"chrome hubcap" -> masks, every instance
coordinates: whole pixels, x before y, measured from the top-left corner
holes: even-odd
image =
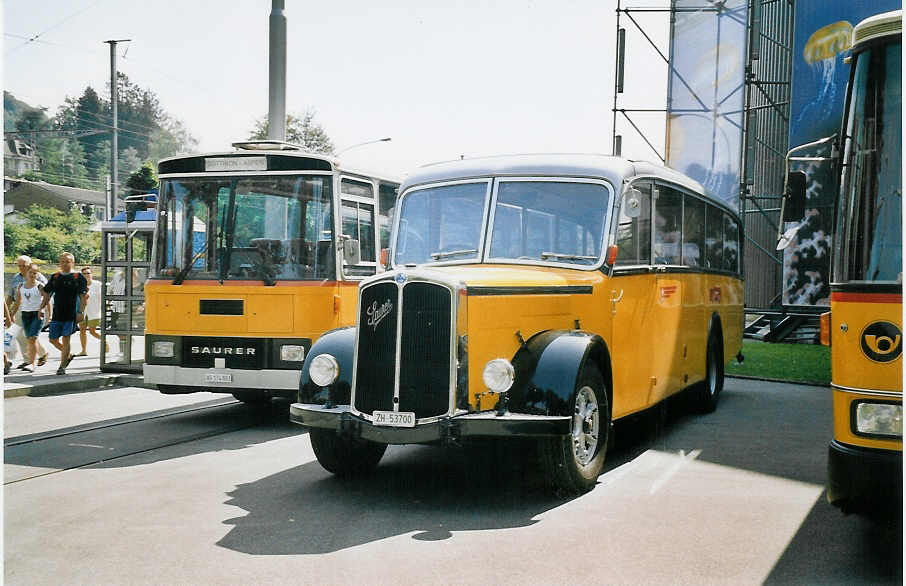
[[[712,396],[715,394],[717,387],[717,366],[714,353],[710,351],[709,355],[708,366],[708,388],[709,392]]]
[[[577,462],[584,466],[590,462],[596,453],[600,429],[600,421],[598,404],[593,390],[586,386],[579,390],[576,397],[572,427],[572,436],[574,451]]]

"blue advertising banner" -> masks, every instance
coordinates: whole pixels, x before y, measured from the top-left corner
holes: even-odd
[[[795,5],[789,143],[791,149],[835,135],[840,130],[850,66],[843,62],[850,47],[853,26],[870,16],[902,7],[900,2],[891,0],[797,0]],[[807,206],[803,218],[784,217],[784,230],[802,224],[793,242],[783,251],[783,280],[782,301],[784,305],[801,306],[829,306],[830,260],[832,247],[833,219],[837,182],[829,162],[811,161],[807,162],[791,162],[790,169],[804,171],[807,178]],[[831,140],[795,151],[797,157],[829,157]]]
[[[734,209],[739,209],[740,173],[745,85],[745,61],[747,49],[747,28],[748,0],[729,0],[717,3],[700,0],[673,0],[675,12],[671,28],[671,67],[668,80],[667,127],[667,165],[697,180],[709,191],[723,200]]]

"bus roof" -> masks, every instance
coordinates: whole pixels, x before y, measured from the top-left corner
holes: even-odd
[[[618,190],[625,179],[642,176],[661,178],[686,188],[726,207],[725,203],[706,192],[702,185],[690,178],[666,166],[644,161],[634,161],[618,157],[596,154],[523,154],[496,156],[449,161],[426,165],[418,169],[405,179],[400,188],[400,193],[413,186],[446,181],[494,176],[553,176],[599,178],[606,179]]]
[[[902,10],[895,10],[870,17],[862,21],[853,28],[852,46],[855,50],[860,44],[861,45],[886,36],[901,35],[902,29]]]
[[[398,184],[402,179],[391,175],[362,169],[347,167],[339,159],[332,155],[306,151],[299,148],[286,148],[286,143],[273,143],[273,148],[265,148],[271,144],[264,141],[252,141],[244,143],[234,143],[236,150],[200,153],[187,153],[161,159],[158,163],[158,171],[160,175],[180,173],[205,174],[217,174],[219,171],[205,171],[205,158],[273,157],[284,160],[300,159],[299,170],[318,170],[343,173],[377,179]],[[294,170],[295,166],[291,165],[281,165],[279,170],[286,171]],[[238,145],[252,144],[254,142],[261,143],[253,149]],[[268,170],[273,170],[272,165],[268,164]],[[303,158],[307,164],[303,164]]]

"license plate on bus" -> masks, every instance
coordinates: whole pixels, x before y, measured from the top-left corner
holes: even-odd
[[[232,374],[204,374],[204,383],[215,383],[228,384],[232,383]]]
[[[414,412],[373,411],[372,420],[374,425],[379,426],[404,427],[415,427],[415,416]]]

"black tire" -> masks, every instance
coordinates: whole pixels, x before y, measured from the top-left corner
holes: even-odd
[[[388,445],[339,436],[335,431],[316,428],[310,428],[309,435],[313,449],[319,464],[328,471],[340,477],[348,478],[366,475],[374,470],[385,452]]]
[[[724,383],[724,371],[723,346],[719,336],[713,330],[709,333],[707,345],[705,380],[698,385],[696,401],[698,410],[703,413],[710,413],[715,411]]]
[[[247,391],[237,391],[230,394],[235,398],[244,404],[260,406],[269,404],[271,397],[269,394],[263,392]]]
[[[581,370],[571,401],[573,408],[573,417],[570,435],[543,441],[540,450],[549,478],[549,483],[556,493],[569,495],[580,494],[588,491],[594,486],[603,468],[611,426],[611,413],[604,380],[595,364],[586,363]]]

